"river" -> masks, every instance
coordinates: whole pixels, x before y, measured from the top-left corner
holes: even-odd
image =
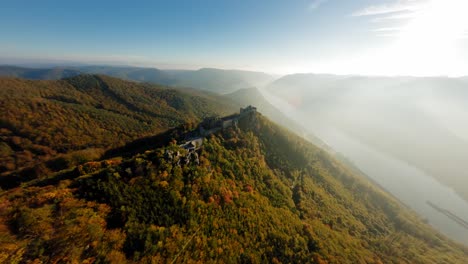
[[[427,203],[428,201],[439,207],[448,211],[464,221],[468,221],[468,203],[450,188],[442,184],[421,170],[391,156],[381,152],[365,144],[337,129],[313,120],[306,122],[308,116],[297,112],[282,100],[262,90],[262,93],[266,99],[283,111],[290,118],[303,124],[305,129],[319,138],[335,151],[342,154],[364,173],[390,193],[425,219],[437,230],[456,241],[468,245],[468,230],[458,223],[432,207]]]

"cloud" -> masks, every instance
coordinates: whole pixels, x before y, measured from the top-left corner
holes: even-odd
[[[400,31],[403,29],[399,27],[382,27],[384,28],[379,28],[372,30],[375,32],[383,32],[396,31]]]
[[[391,14],[387,14],[380,16],[375,17],[370,21],[374,22],[378,22],[393,21],[400,20],[411,19],[415,17],[416,16],[416,12],[399,12],[401,13]]]
[[[358,17],[371,17],[370,22],[383,25],[379,28],[372,30],[378,37],[398,37],[405,29],[405,25],[407,25],[418,17],[431,2],[431,0],[388,0],[388,2],[384,4],[374,5],[367,6],[352,13],[351,16]]]
[[[329,0],[313,0],[309,5],[309,10],[314,10],[318,8],[322,5],[328,1]]]
[[[405,12],[415,12],[423,8],[424,4],[428,2],[428,0],[399,0],[393,3],[377,5],[372,5],[356,11],[351,16],[366,16],[383,15],[387,15],[392,13]]]
[[[396,34],[386,33],[388,34],[377,34],[376,37],[392,38],[398,37],[400,35]]]

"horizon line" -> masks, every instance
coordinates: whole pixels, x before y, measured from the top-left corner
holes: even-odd
[[[37,69],[45,69],[83,67],[89,67],[93,66],[104,67],[127,68],[154,69],[164,71],[197,71],[205,69],[210,69],[228,71],[238,71],[262,73],[278,77],[279,78],[290,75],[328,75],[352,77],[379,77],[402,78],[445,78],[456,79],[468,77],[468,73],[460,75],[446,75],[442,74],[434,75],[423,75],[401,74],[377,74],[355,73],[337,73],[325,71],[302,71],[282,73],[257,69],[247,69],[231,67],[199,66],[191,65],[193,67],[159,67],[158,64],[154,65],[141,65],[130,63],[90,62],[85,62],[72,60],[56,59],[47,59],[43,60],[33,59],[32,60],[18,63],[0,63],[0,66],[4,67],[6,66],[13,67]],[[184,65],[188,66],[190,64],[166,63],[162,63],[159,65]],[[24,58],[10,58],[7,59],[12,59],[29,60]],[[0,57],[1,61],[6,57]]]

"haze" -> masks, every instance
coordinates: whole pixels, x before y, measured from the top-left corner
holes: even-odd
[[[0,64],[37,68],[66,69],[68,74],[43,77],[25,74],[29,69],[0,70],[1,75],[34,79],[56,79],[84,73],[103,74],[129,80],[195,88],[225,95],[247,88],[258,88],[267,101],[257,94],[248,104],[263,105],[267,116],[316,143],[323,142],[323,146],[337,157],[350,163],[418,213],[437,229],[453,239],[468,245],[468,229],[435,209],[429,201],[468,222],[468,105],[468,0],[364,0],[349,1],[327,0],[269,1],[138,1],[15,1],[3,1],[0,11]],[[245,71],[224,71],[218,69],[233,69]],[[284,115],[295,122],[286,121]]]

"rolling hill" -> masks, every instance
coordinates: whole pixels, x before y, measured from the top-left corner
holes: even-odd
[[[231,93],[237,90],[247,88],[257,87],[265,85],[274,79],[272,76],[261,72],[257,72],[236,70],[225,70],[210,68],[205,68],[195,71],[174,71],[172,76],[176,80],[172,85],[179,86],[183,86],[196,88],[218,93],[221,94]]]
[[[206,137],[201,148],[196,150],[198,162],[179,146],[191,129],[179,128],[180,137],[168,145],[154,148],[124,159],[116,157],[96,162],[90,162],[53,174],[48,178],[32,181],[0,194],[0,260],[27,262],[32,260],[45,262],[174,263],[178,262],[273,263],[464,263],[468,256],[468,249],[454,243],[439,234],[392,198],[359,175],[352,172],[322,150],[271,122],[257,112],[239,117],[237,126],[230,127]]]
[[[230,93],[240,89],[262,86],[275,79],[271,76],[261,72],[234,70],[226,70],[210,68],[205,68],[197,70],[162,70],[154,68],[131,67],[121,66],[90,66],[68,67],[59,67],[47,69],[25,68],[13,66],[0,66],[0,76],[9,77],[16,77],[28,79],[43,80],[57,80],[63,78],[75,76],[83,73],[90,74],[106,75],[121,79],[142,82],[180,87],[189,87],[209,91],[220,94]]]
[[[135,83],[101,75],[82,75],[56,81],[37,81],[9,78],[0,78],[0,139],[0,169],[2,174],[34,166],[44,161],[61,156],[62,167],[72,160],[79,160],[84,157],[98,157],[104,150],[123,145],[135,139],[156,134],[187,122],[196,122],[207,116],[224,114],[228,111],[234,111],[238,106],[216,95],[191,89],[174,89],[156,85]],[[48,169],[40,166],[26,172],[29,176],[46,173]]]
[[[142,82],[147,82],[157,84],[166,85],[170,85],[176,82],[171,75],[162,70],[154,68],[128,67],[106,66],[82,66],[75,69],[79,71],[88,74],[95,74],[106,75],[121,79]]]

